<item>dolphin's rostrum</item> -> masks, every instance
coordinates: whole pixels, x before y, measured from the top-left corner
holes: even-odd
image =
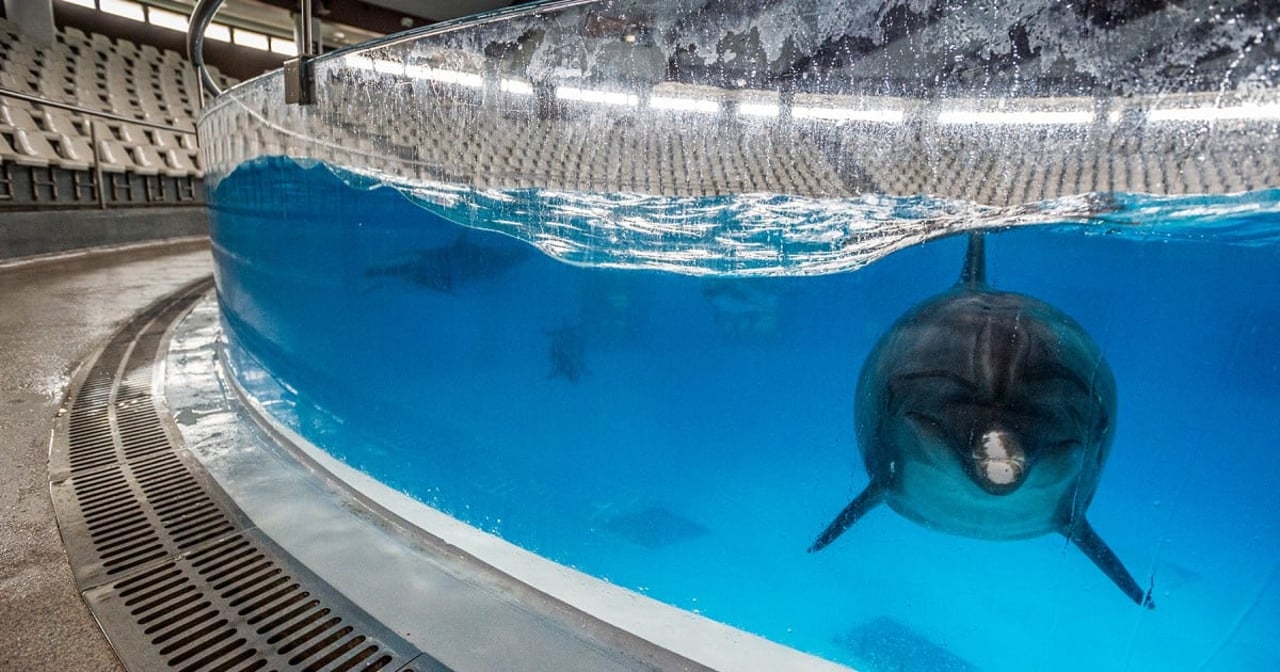
[[[880,502],[917,523],[942,532],[987,539],[1022,539],[1058,531],[1076,545],[1134,602],[1153,609],[1155,605],[1085,518],[1114,435],[1116,402],[1115,379],[1098,346],[1076,322],[1048,304],[1026,295],[993,290],[986,284],[983,234],[971,234],[965,266],[956,287],[919,305],[898,320],[868,356],[859,378],[855,403],[856,436],[871,483],[834,519],[809,550],[818,551],[832,542]]]

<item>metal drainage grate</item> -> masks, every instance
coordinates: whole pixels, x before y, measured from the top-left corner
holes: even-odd
[[[326,670],[331,672],[397,670],[409,658],[395,636],[354,616],[360,611],[301,567],[281,559],[289,557],[255,530],[247,530],[87,592],[84,597],[100,620],[110,623],[130,622],[142,636],[114,643],[122,658],[138,662],[139,669],[181,671]],[[418,659],[416,670],[448,670],[434,661]]]
[[[230,534],[249,525],[227,501],[215,501],[217,491],[204,475],[204,470],[188,453],[171,452],[147,456],[134,462],[114,465],[53,483],[51,489],[63,536],[77,581],[82,588],[95,586],[151,562],[174,555],[211,539]]]
[[[161,411],[151,393],[154,363],[161,354],[159,346],[168,327],[190,308],[212,285],[211,279],[203,279],[187,286],[141,312],[113,336],[88,371],[69,401],[66,450],[52,452],[50,459],[51,479],[56,480],[159,451],[171,450],[177,437],[169,434],[160,419]]]
[[[132,670],[174,670],[182,672],[247,672],[256,670],[448,672],[448,668],[383,627],[255,529],[184,447],[162,403],[152,392],[170,327],[213,285],[210,278],[186,286],[143,311],[119,330],[73,384],[66,412],[56,426],[50,458],[51,490],[60,528],[78,586],[124,664]]]

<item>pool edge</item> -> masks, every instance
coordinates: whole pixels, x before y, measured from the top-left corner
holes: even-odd
[[[520,599],[540,603],[543,610],[569,609],[596,623],[584,626],[581,618],[575,620],[575,627],[586,627],[591,636],[624,648],[639,646],[650,650],[632,653],[639,660],[668,659],[657,669],[689,669],[675,658],[716,670],[753,670],[823,672],[849,672],[852,668],[829,661],[664,603],[549,560],[453,518],[386,485],[335,458],[277,421],[225,370],[220,352],[218,356],[219,378],[230,387],[237,403],[254,426],[286,453],[322,481],[329,490],[343,494],[382,519],[381,524],[388,534],[405,535],[432,551],[463,555],[477,568],[489,572],[510,589],[522,590]]]

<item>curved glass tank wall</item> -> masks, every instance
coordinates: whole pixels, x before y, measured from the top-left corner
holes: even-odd
[[[1275,669],[1280,657],[1280,389],[1280,16],[1270,2],[890,2],[669,0],[553,3],[410,32],[314,61],[315,104],[286,105],[280,72],[243,83],[212,102],[199,125],[210,177],[218,288],[232,372],[278,421],[343,461],[466,523],[583,573],[836,663],[867,670]],[[982,232],[986,256],[968,254],[968,232]]]

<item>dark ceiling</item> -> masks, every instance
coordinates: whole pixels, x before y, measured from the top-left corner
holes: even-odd
[[[388,34],[401,31],[407,28],[421,26],[476,13],[517,5],[530,4],[533,0],[403,0],[314,0],[315,13],[323,20],[352,26],[375,33]],[[262,3],[293,11],[299,7],[298,0],[257,0]]]

